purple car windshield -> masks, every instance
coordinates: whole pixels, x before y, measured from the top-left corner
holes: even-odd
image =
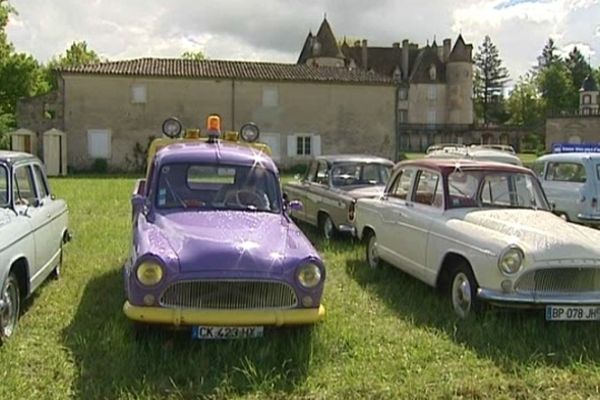
[[[220,210],[259,211],[279,213],[281,209],[280,193],[278,180],[274,173],[259,166],[253,166],[177,163],[160,166],[158,185],[156,196],[156,206],[161,209],[175,209]]]
[[[6,166],[0,165],[0,207],[4,207],[8,206],[8,175]]]
[[[482,208],[496,207],[505,208],[527,208],[549,210],[549,207],[537,180],[533,176],[524,173],[472,170],[456,170],[448,175],[448,188],[449,208],[477,207]]]

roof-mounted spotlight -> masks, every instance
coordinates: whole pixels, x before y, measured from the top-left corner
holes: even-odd
[[[248,123],[243,125],[240,129],[240,135],[243,140],[250,143],[257,141],[259,137],[260,133],[260,131],[257,125],[253,123]]]
[[[162,125],[162,131],[167,137],[172,138],[178,138],[182,131],[182,124],[178,119],[174,117],[170,117],[165,120]]]

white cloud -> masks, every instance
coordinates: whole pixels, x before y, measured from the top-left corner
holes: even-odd
[[[407,0],[377,0],[367,4],[362,0],[327,0],[316,3],[297,0],[179,0],[168,2],[156,0],[97,0],[90,2],[75,0],[12,0],[11,4],[18,10],[19,15],[11,18],[7,31],[17,50],[31,53],[37,58],[44,61],[62,52],[75,40],[87,40],[89,47],[110,60],[140,57],[177,57],[186,50],[202,50],[209,58],[295,62],[309,29],[316,32],[325,12],[337,37],[367,38],[370,45],[389,46],[406,38],[423,45],[435,36],[439,42],[446,37],[455,38],[459,32],[476,47],[487,33],[491,36],[514,80],[529,69],[549,37],[556,38],[559,49],[575,44],[592,57],[592,63],[597,66],[600,61],[600,0],[552,0],[534,1],[512,0],[464,0],[460,2],[445,0],[415,2]]]

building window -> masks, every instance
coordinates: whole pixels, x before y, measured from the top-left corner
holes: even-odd
[[[398,113],[398,122],[401,124],[408,123],[408,111],[406,110],[400,110]]]
[[[146,85],[144,84],[135,84],[131,86],[131,98],[132,103],[146,103],[147,101],[147,94]]]
[[[591,95],[587,94],[589,95],[583,95],[583,104],[591,104]]]
[[[432,64],[429,69],[429,74],[430,80],[431,80],[435,81],[437,76],[437,71],[435,65]]]
[[[297,138],[296,153],[298,155],[311,155],[311,137],[309,136],[298,136]]]
[[[263,107],[274,107],[278,106],[278,91],[277,87],[271,86],[267,86],[269,87],[263,87],[263,95],[262,99]]]
[[[408,97],[408,92],[407,88],[403,87],[402,87],[398,89],[398,96],[399,100],[406,100]]]
[[[437,86],[435,85],[429,85],[428,90],[428,97],[427,95],[428,100],[436,100],[437,98]]]
[[[293,157],[316,156],[321,154],[321,139],[319,135],[309,134],[297,134],[293,135],[288,135],[288,156]]]
[[[428,110],[427,117],[427,123],[430,125],[435,125],[437,121],[436,120],[436,110]]]
[[[88,153],[90,157],[95,158],[101,158],[106,159],[110,158],[111,154],[111,131],[104,129],[89,129],[88,132]]]

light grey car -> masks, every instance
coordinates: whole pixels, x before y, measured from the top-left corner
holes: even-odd
[[[355,205],[358,198],[374,197],[381,194],[390,175],[394,163],[388,159],[367,155],[330,155],[314,157],[309,164],[305,174],[298,182],[293,182],[284,186],[284,195],[288,201],[297,200],[301,201],[303,205],[302,210],[290,210],[293,217],[318,227],[326,239],[330,239],[337,233],[345,233],[354,234]]]

